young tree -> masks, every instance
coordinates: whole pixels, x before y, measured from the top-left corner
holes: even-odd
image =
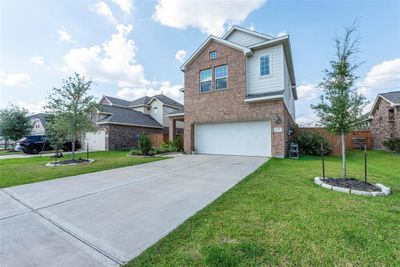
[[[354,86],[357,77],[355,73],[360,64],[356,62],[357,58],[359,38],[353,36],[357,27],[354,22],[350,27],[346,27],[344,37],[340,38],[336,36],[335,43],[336,53],[334,59],[330,61],[330,68],[324,70],[325,75],[320,85],[323,90],[320,103],[316,105],[312,105],[312,109],[314,109],[319,117],[321,125],[325,127],[331,133],[335,135],[340,135],[341,139],[343,168],[343,178],[346,178],[346,155],[345,136],[351,131],[353,126],[358,122],[362,109],[366,104],[364,96],[358,93]]]
[[[33,126],[32,122],[28,117],[28,112],[26,109],[13,105],[9,106],[11,107],[0,110],[0,136],[3,136],[6,142],[5,147],[7,150],[7,141],[10,140],[16,141],[25,136],[29,134]]]
[[[60,135],[65,135],[68,141],[72,142],[72,159],[75,160],[75,142],[78,140],[82,140],[86,132],[94,131],[95,127],[90,118],[90,114],[96,110],[97,106],[93,96],[88,95],[92,83],[92,79],[87,79],[76,73],[73,77],[69,77],[67,80],[63,80],[63,85],[59,88],[54,88],[48,99],[48,103],[46,108],[52,115],[52,127],[58,131]]]
[[[49,115],[48,117],[47,115],[46,135],[48,139],[51,144],[55,149],[55,156],[57,157],[59,153],[58,154],[60,147],[64,144],[68,137],[68,135],[66,131],[66,126],[65,128],[62,124],[62,120],[61,122],[56,121],[57,117],[53,116],[54,115]]]

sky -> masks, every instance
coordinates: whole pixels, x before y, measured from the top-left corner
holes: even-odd
[[[323,1],[219,0],[160,0],[156,1],[140,0],[48,1],[0,1],[0,108],[8,107],[10,103],[22,106],[33,113],[42,111],[48,94],[53,87],[60,87],[63,79],[77,72],[94,80],[91,92],[99,100],[103,94],[130,100],[143,96],[163,93],[183,103],[183,95],[179,90],[183,85],[184,73],[179,69],[183,62],[196,50],[209,34],[220,36],[232,25],[237,25],[275,36],[289,34],[291,43],[299,99],[296,102],[296,121],[301,125],[312,125],[318,120],[309,105],[317,103],[322,92],[318,85],[323,76],[323,69],[327,68],[334,55],[334,38],[343,34],[345,26],[351,25],[353,21],[358,20],[357,33],[360,37],[359,61],[363,63],[357,71],[358,79],[355,87],[366,96],[370,103],[363,110],[368,111],[378,93],[400,90],[400,0],[392,1]]]

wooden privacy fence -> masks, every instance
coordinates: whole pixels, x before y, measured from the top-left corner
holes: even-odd
[[[170,135],[163,133],[152,133],[154,134],[150,134],[150,138],[152,142],[152,146],[155,147],[159,147],[162,142],[164,142],[168,141],[169,137],[168,136]]]
[[[353,131],[349,133],[346,137],[346,149],[350,150],[355,149],[363,149],[366,144],[368,149],[372,149],[372,143],[371,134],[369,130],[364,131]],[[332,150],[331,155],[337,156],[341,156],[341,149],[340,136],[336,136],[329,134],[325,128],[311,127],[297,128],[298,133],[315,133],[319,134],[323,136],[327,139],[331,146]]]

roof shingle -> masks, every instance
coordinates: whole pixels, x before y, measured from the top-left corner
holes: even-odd
[[[380,93],[379,95],[388,100],[394,104],[396,105],[400,104],[400,91],[392,91],[394,92]]]
[[[162,128],[164,127],[149,115],[144,113],[127,108],[104,105],[101,105],[100,111],[111,114],[104,118],[98,121],[98,123],[107,123],[124,124],[140,126],[155,128]]]

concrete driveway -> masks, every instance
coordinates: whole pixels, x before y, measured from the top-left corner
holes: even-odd
[[[0,193],[0,220],[1,242],[0,261],[2,266],[112,266],[125,263],[139,254],[219,196],[261,165],[267,159],[262,157],[223,156],[217,155],[187,155],[152,163],[81,175],[2,189]]]

